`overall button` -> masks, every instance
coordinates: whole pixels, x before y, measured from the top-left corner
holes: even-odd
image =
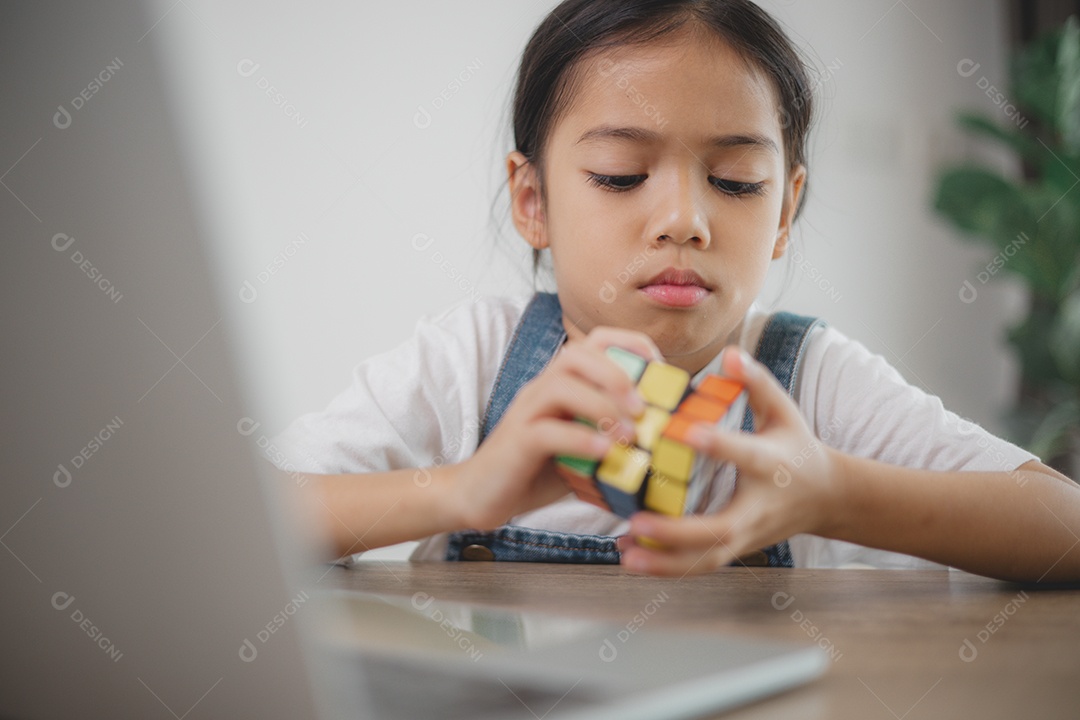
[[[472,561],[491,561],[495,560],[495,554],[491,549],[485,546],[477,544],[466,546],[462,551],[461,556],[463,560]]]
[[[743,565],[751,567],[768,566],[768,557],[765,552],[758,550],[745,555],[737,560],[737,563]]]

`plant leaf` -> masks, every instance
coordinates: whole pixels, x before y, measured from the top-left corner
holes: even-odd
[[[1008,330],[1008,340],[1014,347],[1020,364],[1023,384],[1036,392],[1042,391],[1052,387],[1061,379],[1060,371],[1054,358],[1049,349],[1049,341],[1053,328],[1053,314],[1048,310],[1034,312],[1018,324]]]
[[[1063,378],[1075,383],[1080,383],[1080,290],[1067,298],[1061,306],[1050,335],[1049,343],[1050,351]]]
[[[1077,252],[1076,258],[1073,262],[1071,271],[1067,275],[1063,285],[1064,294],[1070,294],[1076,291],[1080,290],[1080,248],[1076,248]]]
[[[1009,268],[1036,280],[1031,287],[1055,303],[1060,303],[1072,292],[1076,278],[1077,261],[1080,257],[1080,188],[1061,191],[1047,183],[1029,188],[1025,195],[1033,212],[1038,216],[1036,231],[1022,254],[1015,253]]]
[[[996,140],[1015,151],[1024,159],[1041,168],[1046,167],[1054,158],[1048,153],[1044,147],[1027,135],[1020,132],[1014,132],[1004,128],[983,116],[965,112],[960,112],[957,117],[958,124],[973,134],[985,136]]]
[[[940,176],[934,204],[936,209],[951,220],[962,230],[991,240],[996,244],[1004,245],[1021,232],[1033,232],[1035,219],[1027,206],[1020,189],[997,174],[981,168],[968,166],[948,169]]]
[[[1080,249],[1080,207],[1073,203],[1080,199],[1080,191],[1061,193],[1045,185],[1016,186],[995,173],[979,168],[959,167],[941,173],[934,207],[973,239],[993,245],[999,252],[978,272],[980,283],[1005,272],[1021,275],[1033,292],[1056,302],[1070,291],[1070,274],[1074,270]]]
[[[1080,424],[1080,403],[1074,400],[1067,400],[1052,407],[1033,432],[1033,436],[1026,449],[1044,460],[1050,460],[1070,450],[1069,436],[1072,428]]]
[[[1041,122],[1056,129],[1058,117],[1057,106],[1060,81],[1057,62],[1061,31],[1053,31],[1034,40],[1015,56],[1011,64],[1011,92],[1020,104]]]
[[[1080,27],[1075,16],[1071,16],[1066,23],[1061,34],[1057,58],[1057,70],[1059,78],[1056,113],[1056,126],[1060,131],[1065,147],[1072,156],[1080,153]]]

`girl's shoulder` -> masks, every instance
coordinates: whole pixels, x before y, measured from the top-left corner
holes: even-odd
[[[490,374],[509,344],[530,300],[533,295],[477,295],[464,298],[441,310],[426,313],[419,318],[411,341],[412,351],[427,358],[431,364],[446,363],[460,368],[475,367],[483,378]]]
[[[757,356],[762,350],[761,345],[766,327],[778,320],[781,314],[786,315],[785,324],[790,331],[798,335],[806,329],[804,340],[800,345],[799,370],[797,374],[799,378],[816,377],[823,372],[830,375],[843,374],[858,376],[870,382],[883,377],[904,382],[900,373],[883,356],[868,349],[866,345],[831,324],[826,317],[807,315],[784,310],[766,310],[755,304],[747,312],[740,333],[740,346]]]
[[[475,350],[493,346],[498,347],[504,345],[512,335],[530,300],[530,295],[507,296],[501,295],[470,295],[442,309],[425,312],[417,319],[413,340],[422,344],[442,346],[449,342],[454,346],[461,346]]]
[[[792,378],[791,396],[814,432],[821,432],[839,417],[866,419],[868,415],[888,401],[901,401],[904,406],[925,405],[926,394],[920,388],[910,385],[898,369],[884,357],[829,323],[828,318],[796,314],[819,323],[787,321],[788,330],[784,342],[778,342],[778,337],[772,330],[767,343],[764,336],[765,330],[782,310],[768,310],[753,304],[745,317],[739,344],[768,365],[780,365],[773,371]],[[797,347],[797,352],[780,361],[766,355],[790,352]]]
[[[532,296],[528,294],[519,295],[469,295],[443,309],[429,312],[419,317],[418,326],[451,326],[462,328],[471,327],[480,332],[490,332],[502,330],[508,327],[512,330],[520,320]]]
[[[815,436],[830,446],[847,453],[901,466],[941,471],[1010,471],[1036,456],[948,409],[936,387],[930,386],[899,355],[892,361],[830,324],[812,331],[806,341],[792,396]]]

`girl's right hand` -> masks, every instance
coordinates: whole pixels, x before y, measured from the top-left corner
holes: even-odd
[[[459,464],[452,492],[461,528],[485,530],[500,526],[516,515],[552,503],[569,492],[554,470],[554,456],[563,455],[600,459],[616,440],[634,441],[633,419],[639,417],[645,406],[627,374],[604,353],[609,346],[617,346],[653,360],[664,360],[652,339],[642,333],[614,327],[596,327],[582,341],[568,341],[544,370],[521,388],[492,432],[469,459]],[[589,420],[606,433],[574,420],[577,416]]]

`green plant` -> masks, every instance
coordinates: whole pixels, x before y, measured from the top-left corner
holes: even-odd
[[[1022,160],[1023,172],[1014,178],[971,164],[945,169],[939,176],[934,207],[970,238],[991,245],[998,253],[978,278],[980,284],[1001,271],[1020,277],[1029,292],[1028,316],[1008,331],[1008,339],[1020,361],[1021,379],[1019,397],[1008,419],[1012,439],[1068,474],[1070,458],[1080,457],[1080,23],[1073,16],[1064,26],[1036,40],[1016,53],[1011,65],[1009,97],[1024,113],[1013,116],[1009,128],[981,115],[962,113],[958,122],[968,132],[1002,144]],[[978,289],[968,281],[969,294],[965,301],[973,301]]]

